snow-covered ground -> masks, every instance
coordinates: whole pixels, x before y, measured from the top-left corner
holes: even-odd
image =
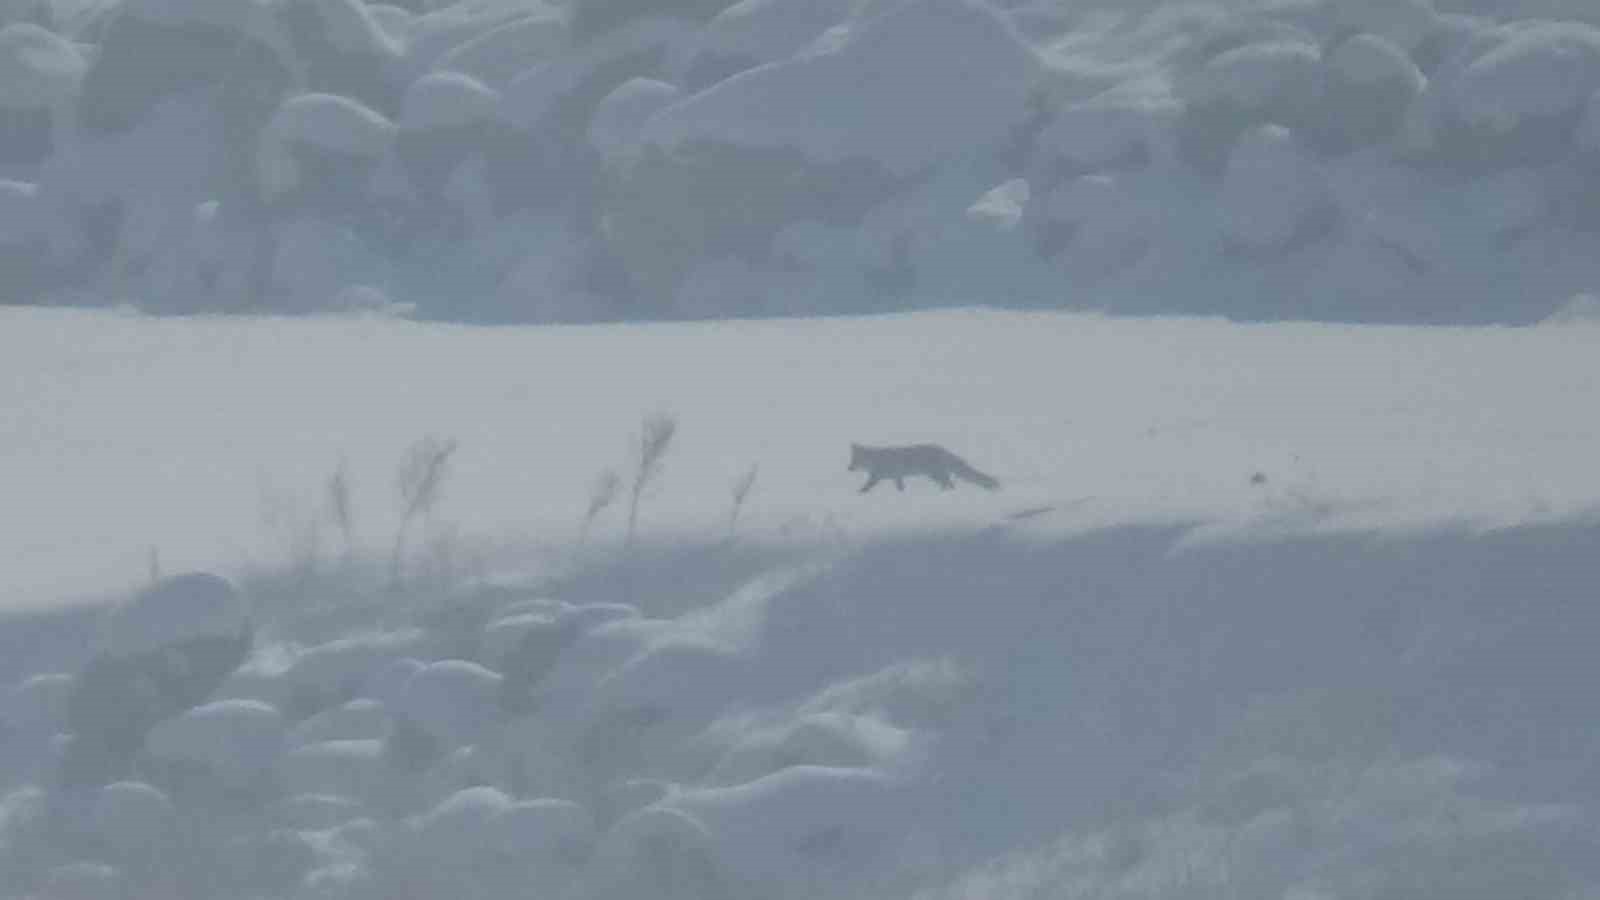
[[[1582,320],[1527,328],[1366,327],[1012,313],[975,308],[869,318],[510,328],[427,325],[376,318],[153,318],[98,312],[11,309],[3,314],[5,533],[7,725],[0,846],[6,896],[170,896],[178,889],[299,897],[503,896],[516,885],[573,897],[1040,897],[1082,892],[1120,896],[1594,896],[1600,747],[1593,696],[1596,558],[1596,327]],[[414,528],[398,592],[340,564],[345,545],[326,506],[328,477],[345,461],[359,559],[385,560],[399,517],[394,471],[406,449],[425,434],[458,441],[429,527]],[[919,480],[858,495],[865,474],[845,471],[851,443],[942,443],[1003,481],[998,492]],[[625,500],[599,514],[583,548],[575,546],[595,475],[610,466],[624,475],[642,420],[664,411],[679,427],[625,550]],[[99,722],[143,696],[100,670],[118,659],[204,684],[127,737]],[[168,573],[204,568],[236,580],[167,583],[114,614],[44,611],[75,599],[122,598],[149,585],[151,563]],[[420,575],[442,543],[458,548],[455,584]],[[731,490],[751,465],[760,467],[730,541]]]
[[[594,900],[1167,898],[1600,900],[1600,553],[1600,13],[1574,0],[0,0],[0,899],[559,897]],[[998,480],[998,491],[916,477],[863,493],[851,445],[940,444]],[[663,452],[641,467],[640,439],[654,432]]]
[[[9,426],[0,434],[8,506],[0,541],[12,548],[5,571],[6,606],[49,604],[144,577],[153,550],[169,571],[278,560],[304,521],[321,519],[326,482],[343,460],[351,485],[355,526],[368,546],[386,541],[398,517],[393,476],[403,452],[427,434],[460,442],[438,517],[471,537],[557,544],[575,539],[594,477],[605,467],[626,468],[631,437],[647,414],[674,414],[680,426],[668,469],[643,505],[642,528],[661,535],[693,535],[716,529],[728,515],[732,483],[753,465],[760,469],[740,530],[753,539],[822,528],[856,538],[906,529],[986,527],[1024,510],[1054,508],[1034,523],[1043,529],[1191,521],[1264,528],[1423,526],[1455,521],[1487,526],[1575,516],[1600,502],[1600,422],[1590,414],[1600,388],[1592,325],[1476,329],[1230,324],[1220,320],[1134,319],[966,310],[866,318],[499,329],[417,324],[379,319],[157,319],[99,313],[11,309],[0,312],[0,364]],[[865,477],[846,471],[850,444],[942,443],[1002,479],[1004,490],[943,492],[914,481],[903,496],[855,495]],[[595,523],[595,539],[614,540],[623,524],[612,510]]]

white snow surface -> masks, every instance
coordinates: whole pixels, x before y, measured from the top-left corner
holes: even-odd
[[[736,475],[759,463],[760,481],[739,528],[755,539],[828,532],[856,535],[989,525],[1021,510],[1057,506],[1047,521],[1067,527],[1194,519],[1242,525],[1277,520],[1283,499],[1244,484],[1257,470],[1332,510],[1323,525],[1390,527],[1461,520],[1500,525],[1579,514],[1600,498],[1600,424],[1588,413],[1600,376],[1589,327],[1523,329],[1234,324],[1205,318],[1140,320],[969,309],[866,318],[490,329],[374,319],[145,318],[106,312],[0,308],[0,403],[12,413],[0,437],[0,482],[18,515],[0,519],[5,607],[37,607],[144,583],[153,549],[168,572],[283,559],[292,542],[265,513],[316,513],[324,481],[342,458],[348,461],[360,543],[384,548],[398,515],[391,478],[404,451],[423,434],[449,435],[461,443],[438,514],[471,536],[562,545],[574,538],[593,477],[603,467],[621,467],[641,416],[660,409],[677,415],[681,429],[660,486],[640,507],[643,534],[687,536],[722,527]],[[844,471],[849,443],[941,442],[1002,480],[1002,491],[944,493],[914,481],[903,495],[856,495],[857,475]],[[608,513],[596,521],[592,540],[612,540],[622,522]],[[383,638],[373,652],[404,657],[404,645]]]

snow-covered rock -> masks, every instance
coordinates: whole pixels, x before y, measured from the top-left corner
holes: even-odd
[[[1270,125],[1257,127],[1243,135],[1230,156],[1219,199],[1223,236],[1237,247],[1252,252],[1272,252],[1284,250],[1305,237],[1330,211],[1330,202],[1321,171],[1286,128]]]
[[[491,86],[503,86],[519,74],[552,59],[567,47],[568,39],[566,21],[555,12],[526,16],[501,25],[459,44],[440,57],[435,66],[436,71],[460,72]]]
[[[1335,27],[1346,31],[1377,34],[1409,53],[1416,50],[1439,26],[1439,16],[1431,0],[1339,0],[1327,5],[1333,13]]]
[[[462,660],[447,660],[427,665],[408,680],[397,703],[395,713],[449,748],[474,743],[483,736],[501,716],[500,700],[502,676],[475,663]]]
[[[1173,150],[1173,131],[1183,106],[1172,96],[1148,91],[1112,91],[1063,107],[1036,139],[1028,179],[1038,188],[1045,189],[1064,176],[1144,166],[1156,162],[1171,161]]]
[[[1577,113],[1600,85],[1600,29],[1569,23],[1550,23],[1511,30],[1499,45],[1473,60],[1450,87],[1455,110],[1466,124],[1489,135],[1504,135],[1532,121],[1553,119]]]
[[[274,804],[268,812],[267,819],[273,826],[299,831],[327,831],[363,817],[363,805],[351,797],[328,794],[311,794],[303,793],[290,796]]]
[[[658,804],[626,816],[606,834],[589,867],[593,882],[627,897],[642,889],[657,897],[682,898],[743,894],[762,885],[803,883],[808,873],[827,870],[834,890],[850,884],[851,879],[891,864],[910,828],[903,789],[894,780],[868,770],[808,766],[793,768],[739,786],[679,791]]]
[[[93,814],[95,832],[122,860],[136,858],[173,840],[177,835],[178,820],[175,806],[165,793],[144,782],[116,782],[102,787],[96,796]]]
[[[269,197],[293,194],[303,204],[327,209],[330,198],[344,205],[363,203],[367,180],[394,140],[396,129],[386,117],[348,97],[313,92],[289,98],[281,104],[262,134],[259,155],[261,181]]]
[[[1426,78],[1404,51],[1384,38],[1369,34],[1360,34],[1341,42],[1328,55],[1329,74],[1324,103],[1319,112],[1322,122],[1315,135],[1321,144],[1331,149],[1343,151],[1390,137],[1399,129],[1408,111],[1427,87]]]
[[[158,722],[204,702],[242,661],[249,649],[253,633],[241,598],[229,581],[204,572],[168,577],[107,612],[96,640],[96,653],[83,671],[76,676],[67,704],[67,725],[73,736],[62,764],[62,777],[70,783],[104,783],[124,774],[149,729]]]
[[[170,577],[137,594],[109,611],[99,644],[99,652],[120,656],[162,651],[194,641],[215,638],[236,638],[250,630],[245,603],[235,587],[224,578],[208,573],[191,573]]]
[[[144,120],[159,102],[184,93],[232,83],[248,84],[268,97],[289,87],[294,78],[293,55],[283,33],[264,6],[252,0],[128,0],[109,21],[83,81],[78,120],[91,136],[125,132]],[[248,103],[241,103],[232,110],[237,115],[247,112]]]
[[[380,739],[327,741],[294,747],[282,755],[277,764],[277,772],[283,786],[291,795],[306,794],[345,797],[369,803],[381,798],[390,778],[385,745]]]
[[[409,678],[408,672],[416,670],[412,658],[421,654],[427,636],[419,628],[351,635],[309,648],[293,662],[282,676],[292,691],[301,697],[296,702],[307,714],[362,695],[370,684],[381,684],[392,688],[396,676]],[[390,705],[388,698],[379,694],[369,694]],[[403,667],[403,671],[390,668],[397,665]]]
[[[362,0],[287,0],[273,7],[274,13],[292,44],[302,77],[301,90],[351,97],[368,106],[390,113],[396,108],[401,86],[397,69],[404,52],[404,46],[380,27]]]
[[[0,172],[7,166],[33,166],[41,162],[56,146],[56,132],[77,95],[88,64],[78,46],[47,30],[32,24],[19,23],[0,28],[0,137]]]
[[[855,5],[849,0],[741,0],[718,13],[701,31],[691,55],[674,67],[676,80],[689,86],[691,92],[703,89],[746,69],[792,57],[829,29],[844,22],[851,14]]]
[[[1179,95],[1187,104],[1178,129],[1178,145],[1184,159],[1208,174],[1222,171],[1237,137],[1252,126],[1273,122],[1293,129],[1314,121],[1323,92],[1326,74],[1320,49],[1316,45],[1292,40],[1248,44],[1220,53],[1178,81]]]
[[[436,72],[424,76],[412,84],[405,93],[395,141],[395,151],[408,179],[426,196],[439,197],[452,173],[470,156],[479,151],[496,112],[499,98],[495,92],[470,76],[453,72]]]
[[[630,78],[659,78],[667,59],[694,33],[686,23],[675,19],[648,18],[631,23],[519,74],[504,86],[498,116],[500,126],[485,144],[486,178],[499,215],[569,209],[592,210],[598,205],[599,161],[588,143],[588,128],[595,108],[606,95]]]
[[[145,743],[147,752],[159,759],[203,764],[227,783],[236,786],[249,784],[272,768],[283,746],[285,727],[282,715],[274,708],[258,701],[228,700],[203,705],[160,723],[151,729]]]
[[[602,156],[609,159],[621,155],[635,144],[645,122],[654,114],[679,99],[682,93],[676,86],[655,79],[635,78],[620,85],[597,104],[588,133],[589,144]]]
[[[392,725],[392,718],[381,702],[364,698],[322,711],[294,725],[286,734],[285,745],[289,749],[314,743],[335,740],[381,740],[387,736]]]
[[[127,887],[122,872],[112,866],[101,863],[78,862],[57,867],[49,871],[44,877],[40,896],[49,900],[119,900],[124,897]]]
[[[63,731],[67,725],[68,702],[74,687],[73,675],[61,673],[33,675],[11,688],[0,703],[0,722],[14,734],[47,737]]]
[[[850,24],[834,40],[821,42],[800,56],[721,83],[661,112],[646,125],[644,139],[667,150],[705,142],[744,148],[789,150],[818,163],[866,159],[896,175],[909,176],[949,157],[1003,142],[1028,115],[1028,94],[1041,76],[1041,63],[995,10],[971,0],[910,0],[879,16]],[[927,97],[941,97],[939,104],[925,103]],[[827,117],[815,115],[816,109],[828,109]]]

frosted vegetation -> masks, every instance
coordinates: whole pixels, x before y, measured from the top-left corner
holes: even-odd
[[[500,900],[1024,900],[1086,897],[1122,900],[1600,900],[1599,421],[1600,9],[1567,0],[395,0],[0,0],[0,568],[0,900]],[[845,472],[849,445],[936,441],[997,478],[995,492],[945,474]]]

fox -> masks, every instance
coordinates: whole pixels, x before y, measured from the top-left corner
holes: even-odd
[[[891,479],[902,492],[905,488],[904,479],[914,475],[922,475],[938,483],[946,490],[954,488],[954,478],[965,480],[991,491],[997,490],[1001,484],[997,479],[977,469],[955,454],[941,446],[933,444],[876,447],[852,443],[848,471],[865,470],[869,478],[858,493],[867,493],[882,480]]]

